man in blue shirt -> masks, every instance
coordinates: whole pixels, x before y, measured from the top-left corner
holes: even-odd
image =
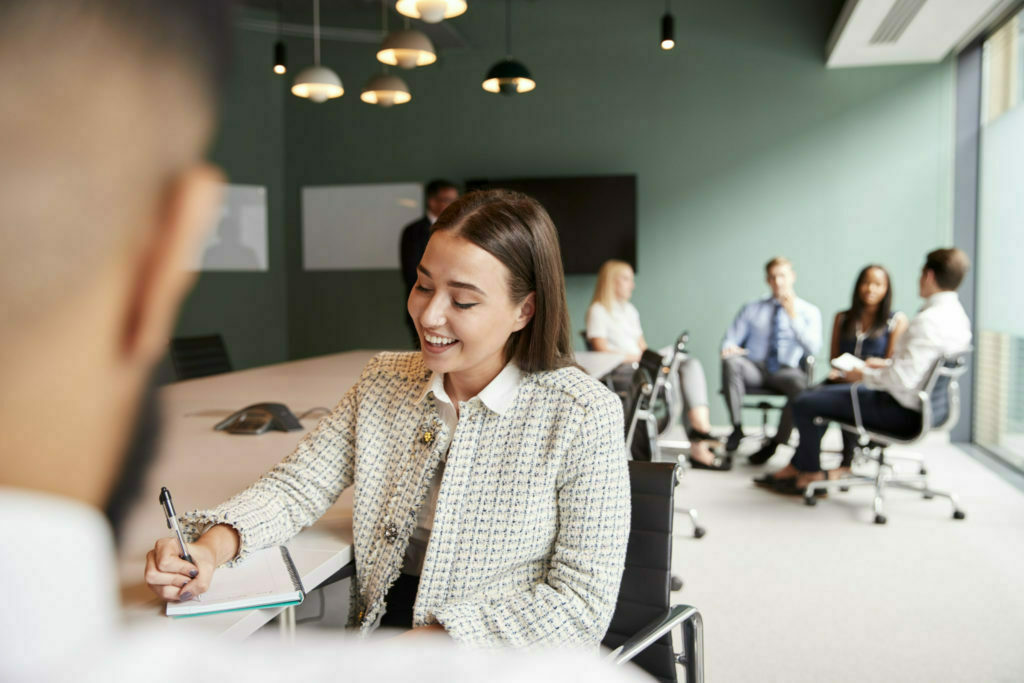
[[[736,451],[743,436],[742,425],[742,400],[748,388],[766,388],[778,391],[792,398],[807,387],[807,377],[800,365],[805,356],[818,354],[822,343],[822,325],[820,311],[816,306],[796,296],[793,288],[796,278],[791,262],[783,257],[776,257],[766,264],[766,280],[772,291],[771,295],[745,305],[733,321],[722,342],[722,385],[733,428],[726,446],[727,451]],[[792,414],[788,404],[782,413],[776,433],[760,450],[749,458],[751,464],[763,464],[773,455],[779,444],[788,442],[792,429]]]

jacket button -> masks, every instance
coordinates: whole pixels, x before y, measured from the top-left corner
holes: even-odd
[[[384,540],[390,544],[392,544],[397,540],[398,536],[398,531],[397,527],[394,523],[390,523],[385,526],[384,532]]]
[[[432,431],[428,430],[423,433],[422,437],[422,441],[424,444],[428,444],[432,443],[434,439],[434,435]]]

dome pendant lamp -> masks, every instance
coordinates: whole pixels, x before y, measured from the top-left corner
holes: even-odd
[[[674,30],[674,17],[671,13],[670,0],[666,0],[666,11],[661,20],[661,40],[660,44],[661,48],[666,51],[671,50],[675,47]]]
[[[359,98],[364,102],[386,108],[396,105],[407,103],[411,100],[411,94],[405,82],[400,78],[387,73],[387,67],[384,66],[385,72],[371,78],[364,87]],[[382,34],[387,35],[388,26],[387,21],[387,0],[381,0],[382,16]]]
[[[433,64],[437,59],[433,44],[425,34],[419,31],[406,29],[389,34],[383,41],[377,55],[377,59],[382,63],[408,69]]]
[[[512,59],[511,54],[511,9],[510,0],[506,0],[506,58],[490,68],[482,84],[484,90],[491,93],[499,93],[505,95],[512,95],[531,91],[537,86],[527,68],[521,63]]]
[[[419,19],[427,23],[437,23],[445,19],[449,19],[462,14],[467,10],[467,4],[465,0],[397,0],[396,9],[399,13],[410,18]]]
[[[334,71],[320,64],[319,0],[314,0],[314,44],[315,62],[313,66],[307,67],[298,73],[290,91],[295,95],[320,103],[330,99],[342,96],[344,91],[340,78]]]

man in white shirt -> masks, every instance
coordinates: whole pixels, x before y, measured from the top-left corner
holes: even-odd
[[[919,281],[919,294],[926,301],[895,346],[892,358],[864,368],[846,371],[840,384],[823,385],[803,393],[793,401],[794,421],[800,436],[800,443],[789,465],[776,473],[755,481],[788,493],[801,493],[808,483],[829,476],[820,467],[820,442],[827,426],[827,420],[854,421],[853,404],[849,384],[855,382],[862,421],[865,427],[899,435],[915,433],[921,427],[921,404],[918,394],[923,388],[933,366],[940,357],[968,349],[972,337],[970,322],[955,293],[970,267],[968,257],[959,248],[936,249],[927,255]],[[816,418],[824,418],[825,422],[816,425]]]
[[[228,3],[222,0],[5,0],[0,7],[0,86],[5,105],[0,109],[0,218],[4,239],[0,265],[0,540],[0,680],[151,681],[409,680],[433,681],[487,677],[507,681],[578,675],[597,680],[638,680],[625,669],[611,669],[592,655],[504,656],[454,650],[444,642],[418,641],[416,645],[351,643],[338,634],[320,641],[304,637],[294,650],[272,640],[240,649],[191,630],[128,631],[120,623],[119,589],[111,526],[101,511],[124,510],[116,497],[135,491],[129,480],[141,471],[128,444],[147,377],[165,349],[181,302],[195,276],[188,269],[218,208],[222,174],[202,159],[213,132],[231,28]]]

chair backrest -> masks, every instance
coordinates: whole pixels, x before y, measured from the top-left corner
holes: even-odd
[[[624,417],[625,439],[626,452],[635,452],[637,446],[642,448],[644,444],[634,443],[639,439],[645,439],[647,432],[645,424],[641,429],[639,424],[642,420],[646,422],[645,416],[649,407],[649,401],[652,390],[652,384],[646,368],[640,367],[634,373],[630,386],[627,411]]]
[[[591,352],[596,350],[593,345],[593,344],[587,334],[586,330],[581,330],[580,334],[584,342],[586,350]]]
[[[958,380],[966,371],[971,349],[958,353],[943,355],[934,362],[928,376],[920,396],[922,401],[922,433],[929,431],[943,431],[951,429],[959,419],[959,385]]]
[[[207,336],[180,338],[171,339],[170,354],[177,379],[182,380],[198,378],[233,371],[221,334]]]
[[[676,480],[675,463],[633,462],[629,463],[631,499],[631,526],[624,569],[615,611],[602,644],[611,649],[615,649],[650,623],[663,616],[669,608],[671,575],[672,531],[674,510],[673,493]],[[676,682],[676,662],[672,647],[671,634],[667,634],[631,660],[659,681]]]

